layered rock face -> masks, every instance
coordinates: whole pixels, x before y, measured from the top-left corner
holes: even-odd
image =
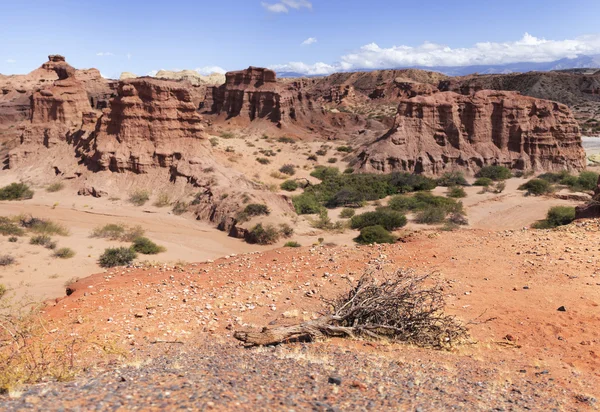
[[[266,119],[279,124],[283,122],[296,120],[298,115],[305,112],[308,108],[309,100],[303,92],[301,83],[296,82],[282,83],[277,82],[275,72],[268,69],[252,67],[245,70],[226,73],[226,81],[224,85],[208,89],[203,108],[213,114],[226,114],[226,118],[238,117],[251,121],[259,118]]]
[[[142,174],[152,167],[173,167],[198,149],[197,141],[203,137],[202,117],[197,113],[190,91],[178,84],[149,78],[139,78],[120,82],[117,97],[111,100],[109,109],[104,111],[93,144],[90,160],[96,169],[120,172],[127,170]]]
[[[473,174],[486,165],[503,165],[512,169],[544,171],[561,170],[582,170],[585,166],[585,155],[581,145],[581,137],[578,125],[568,107],[559,103],[523,96],[517,93],[485,90],[469,95],[462,95],[451,92],[442,92],[427,96],[419,96],[401,101],[393,126],[388,133],[365,147],[359,158],[362,170],[381,172],[403,171],[437,175],[449,170],[464,170]]]
[[[226,76],[219,73],[212,73],[209,75],[200,75],[197,71],[191,70],[174,71],[160,70],[154,77],[161,79],[169,80],[188,81],[194,86],[209,85],[214,85],[218,86],[224,84],[226,80]]]

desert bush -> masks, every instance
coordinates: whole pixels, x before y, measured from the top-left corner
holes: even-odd
[[[502,193],[505,189],[506,187],[506,183],[502,181],[496,183],[493,190],[494,192],[494,193],[498,194]]]
[[[75,256],[75,252],[71,249],[67,247],[63,247],[56,250],[53,255],[55,257],[63,259],[67,259],[71,258]]]
[[[407,221],[406,216],[399,212],[392,210],[383,209],[375,211],[362,213],[351,218],[351,229],[361,229],[370,226],[380,226],[387,230],[394,230],[406,225]]]
[[[350,153],[354,150],[349,146],[338,146],[336,150],[340,152],[346,153]]]
[[[60,191],[61,190],[64,188],[64,183],[60,182],[57,182],[50,185],[46,188],[46,191],[51,193]]]
[[[18,240],[19,239],[15,236],[11,236],[8,238],[8,242],[12,243],[16,243]]]
[[[440,186],[450,187],[455,186],[469,186],[469,185],[462,172],[448,172],[443,174],[437,181],[437,185]]]
[[[343,218],[352,218],[355,214],[355,210],[351,208],[344,208],[340,213],[340,217]]]
[[[315,155],[321,156],[325,156],[327,154],[327,150],[325,149],[320,149],[315,152],[317,154]]]
[[[121,236],[120,240],[124,242],[132,242],[136,239],[143,236],[145,234],[145,230],[139,225],[135,225],[137,226],[127,227],[125,233]]]
[[[6,294],[8,290],[6,286],[4,284],[0,284],[0,300]]]
[[[99,258],[98,262],[101,267],[108,268],[119,266],[123,266],[131,264],[137,256],[136,252],[130,248],[122,247],[116,248],[109,248],[105,249],[104,253]]]
[[[281,143],[285,143],[289,144],[296,143],[296,139],[290,137],[284,136],[277,138],[277,141]]]
[[[387,243],[395,243],[396,239],[392,234],[383,227],[379,225],[373,226],[368,226],[361,229],[359,236],[354,239],[354,241],[360,244]]]
[[[582,171],[577,178],[568,179],[570,178],[563,179],[560,183],[568,186],[573,191],[592,191],[596,188],[598,180],[598,173],[593,172],[589,171]]]
[[[0,255],[0,266],[8,266],[14,263],[15,263],[15,258],[10,255],[4,254],[6,255]]]
[[[537,196],[547,194],[553,192],[553,187],[547,180],[539,179],[532,179],[527,182],[523,184],[518,187],[519,190],[526,190],[528,195],[532,195]]]
[[[151,255],[160,253],[166,251],[166,248],[158,245],[148,238],[146,237],[139,237],[133,240],[132,249],[136,252],[147,255]]]
[[[549,209],[545,220],[539,221],[533,224],[532,227],[538,229],[545,229],[552,228],[568,224],[575,220],[575,216],[576,212],[574,207],[564,206],[556,206]]]
[[[187,202],[177,201],[174,205],[172,209],[172,213],[179,216],[188,211],[189,205]]]
[[[313,194],[305,193],[293,197],[292,200],[296,213],[300,215],[305,214],[315,214],[320,212],[323,207]]]
[[[284,182],[280,185],[280,186],[282,190],[291,191],[295,191],[298,187],[298,183],[294,180],[288,180]]]
[[[295,241],[290,241],[285,243],[284,247],[296,248],[301,247],[301,244]]]
[[[32,198],[34,193],[27,184],[23,183],[11,183],[10,185],[0,188],[0,200],[4,201],[8,200],[9,201],[26,200]]]
[[[331,159],[330,157],[327,161],[328,163],[332,163],[332,164],[337,162],[338,160],[337,158],[333,157]]]
[[[48,235],[37,235],[32,237],[31,236],[29,243],[33,245],[36,245],[43,246],[49,249],[55,249],[56,247],[56,242],[52,240],[52,238]]]
[[[160,193],[153,204],[156,207],[162,208],[163,207],[169,206],[171,203],[170,198],[168,194],[163,192],[164,193]]]
[[[92,232],[91,237],[102,238],[106,238],[112,240],[117,240],[121,238],[124,234],[126,230],[126,226],[122,224],[107,224],[100,227],[96,227]]]
[[[307,160],[312,161],[317,161],[318,159],[319,158],[315,155],[309,155],[307,158]]]
[[[418,192],[411,196],[401,195],[393,196],[388,203],[388,207],[393,210],[400,211],[416,211],[423,210],[430,207],[435,207],[440,208],[446,211],[446,213],[457,212],[461,212],[463,208],[462,203],[450,198],[448,198],[441,196],[436,196],[428,192]]]
[[[280,166],[279,172],[286,174],[291,176],[295,174],[296,172],[295,166],[291,164],[286,164],[281,167]]]
[[[0,234],[6,236],[24,236],[25,231],[10,219],[6,217],[0,217]]]
[[[447,215],[447,211],[443,207],[437,206],[430,206],[418,212],[415,219],[417,223],[426,224],[436,224],[443,223]]]
[[[268,215],[270,214],[270,211],[266,204],[248,204],[244,209],[243,211],[246,215],[251,217],[255,216]]]
[[[221,138],[227,139],[231,139],[236,138],[236,135],[234,133],[230,132],[222,132],[220,135]]]
[[[507,168],[503,166],[485,166],[479,170],[475,177],[486,177],[491,179],[495,181],[504,180],[508,179],[512,177],[511,171]]]
[[[478,186],[487,187],[493,184],[494,181],[491,179],[486,177],[482,177],[477,179],[476,179],[474,183],[473,184],[474,186]]]
[[[49,220],[39,219],[34,217],[20,216],[20,225],[35,233],[42,234],[65,236],[69,235],[68,229],[62,225]]]
[[[146,190],[136,190],[130,194],[129,198],[129,202],[136,206],[143,206],[150,198],[150,193]]]
[[[551,183],[559,183],[564,180],[573,177],[566,171],[563,171],[559,172],[551,172],[543,173],[536,178],[540,179],[545,180]]]
[[[465,215],[461,213],[452,213],[447,217],[447,222],[452,225],[468,225],[468,221]]]
[[[263,226],[260,222],[250,230],[247,235],[246,240],[249,243],[253,244],[268,245],[276,243],[279,239],[279,233],[275,227],[271,225],[267,225]]]
[[[453,198],[463,198],[467,196],[467,195],[465,191],[462,187],[458,186],[452,186],[454,187],[449,187],[447,194],[448,197]]]
[[[343,172],[345,174],[352,174],[354,171],[355,170],[351,167],[346,168]]]
[[[281,234],[284,238],[288,238],[292,236],[294,234],[294,230],[290,225],[286,223],[283,223],[279,225]]]
[[[270,176],[277,179],[281,179],[282,180],[287,179],[288,176],[278,171],[272,171],[270,174]]]
[[[261,164],[266,165],[270,164],[271,162],[270,160],[266,158],[259,157],[255,159],[257,160],[256,161]]]
[[[210,144],[214,147],[218,145],[219,143],[219,142],[218,138],[214,137],[213,137],[209,139]]]
[[[322,181],[327,179],[339,176],[340,172],[338,168],[332,167],[320,166],[316,166],[314,170],[310,173],[310,175]]]

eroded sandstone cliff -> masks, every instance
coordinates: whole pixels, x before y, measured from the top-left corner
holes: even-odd
[[[585,166],[585,156],[582,147],[579,127],[568,107],[559,103],[527,97],[513,92],[501,92],[485,90],[469,95],[447,92],[401,100],[393,127],[382,137],[365,145],[359,157],[362,170],[381,172],[404,171],[437,175],[449,170],[464,170],[475,174],[484,165],[501,165],[520,170],[582,170]]]

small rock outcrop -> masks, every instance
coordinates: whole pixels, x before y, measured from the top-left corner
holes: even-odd
[[[581,134],[577,123],[568,107],[559,103],[523,96],[514,92],[501,92],[487,90],[468,95],[462,95],[451,92],[443,92],[401,100],[394,124],[387,134],[365,146],[359,157],[363,171],[387,172],[400,171],[437,175],[449,170],[464,170],[473,174],[486,165],[503,165],[512,169],[541,171],[564,170],[576,171],[585,168],[585,155],[581,145]]]

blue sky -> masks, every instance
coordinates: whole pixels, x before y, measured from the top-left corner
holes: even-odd
[[[168,1],[110,0],[99,1],[77,0],[0,0],[0,74],[26,73],[40,66],[52,52],[62,54],[77,68],[97,67],[105,76],[114,77],[126,70],[140,75],[161,69],[237,70],[252,65],[298,71],[309,74],[323,74],[338,70],[426,65],[498,64],[519,61],[549,61],[581,54],[600,54],[599,0],[524,0],[482,1],[450,0],[409,1],[399,0],[196,0]]]

